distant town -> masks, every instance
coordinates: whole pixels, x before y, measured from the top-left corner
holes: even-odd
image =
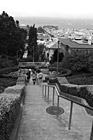
[[[40,44],[44,44],[46,47],[46,56],[48,53],[49,59],[50,60],[52,55],[53,55],[55,49],[58,49],[58,41],[60,41],[59,46],[60,50],[62,51],[65,56],[67,50],[70,54],[72,52],[76,52],[83,53],[81,52],[85,53],[83,52],[91,53],[89,52],[93,51],[93,29],[66,29],[62,28],[64,29],[59,29],[59,27],[57,26],[48,25],[44,26],[39,26],[37,30],[37,43]],[[19,27],[23,28],[27,28],[27,26],[26,25],[22,25]]]

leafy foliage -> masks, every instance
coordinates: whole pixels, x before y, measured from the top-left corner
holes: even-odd
[[[6,87],[15,85],[16,83],[16,79],[10,78],[0,78],[0,93],[3,92]]]
[[[37,32],[40,33],[45,33],[44,29],[40,26],[37,28]]]
[[[51,63],[57,62],[57,60],[58,50],[56,49],[54,52],[53,56],[52,56],[50,64]],[[62,62],[63,57],[63,53],[60,53],[59,51],[59,62]]]
[[[70,69],[74,72],[78,72],[83,71],[84,72],[88,72],[89,68],[89,62],[90,64],[89,60],[89,56],[85,54],[76,54],[72,55],[69,55],[63,59],[62,63],[62,67],[65,68]]]
[[[93,83],[93,75],[91,74],[85,74],[87,75],[83,74],[78,75],[70,76],[66,77],[69,83],[73,84],[82,85],[92,85]]]
[[[45,59],[45,49],[44,51],[45,47],[43,44],[41,44],[37,46],[38,52],[38,59],[37,57],[38,61],[44,61]]]
[[[16,56],[17,52],[19,49],[23,49],[24,45],[24,43],[23,36],[21,31],[22,31],[19,27],[19,21],[16,21],[16,23],[13,17],[8,15],[4,10],[3,12],[0,16],[0,54],[5,54],[11,56]]]
[[[30,27],[29,34],[29,39],[28,44],[29,42],[29,49],[28,47],[29,52],[29,56],[32,56],[33,60],[36,61],[43,61],[45,58],[45,50],[44,52],[45,46],[43,44],[37,45],[37,28],[36,30],[35,25],[34,25]]]
[[[3,58],[1,59],[0,60],[0,69],[2,69],[8,67],[14,67],[16,64],[14,60],[11,60]]]
[[[29,55],[31,55],[35,58],[37,51],[37,28],[36,30],[35,25],[34,25],[30,27],[29,32],[29,38],[28,42],[29,46],[28,51],[29,51]]]

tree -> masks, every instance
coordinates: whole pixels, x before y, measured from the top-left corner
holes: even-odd
[[[38,33],[45,33],[45,31],[40,25],[37,30]]]
[[[41,44],[36,47],[38,47],[37,50],[38,48],[38,53],[37,58],[38,56],[37,60],[40,61],[44,61],[46,59],[45,56],[45,45],[43,44]]]
[[[33,26],[30,27],[29,32],[29,38],[28,42],[29,46],[28,51],[29,51],[29,55],[32,55],[33,56],[35,61],[38,61],[36,60],[38,51],[37,48],[37,27],[36,29],[34,24]]]
[[[54,53],[51,59],[52,59],[51,62],[57,62],[58,49],[57,48],[54,52]],[[59,51],[59,62],[62,62],[63,56],[64,56],[62,52],[61,54]]]
[[[0,16],[0,54],[5,54],[11,56],[15,56],[17,55],[17,51],[24,48],[24,41],[22,37],[22,33],[20,28],[19,25],[19,21],[16,21],[16,23],[13,17],[8,15],[4,10],[3,12]]]
[[[87,54],[75,54],[71,55],[68,55],[66,58],[65,56],[62,62],[62,67],[64,68],[71,69],[73,73],[74,72],[88,72],[89,70],[90,64],[89,59],[89,55]]]

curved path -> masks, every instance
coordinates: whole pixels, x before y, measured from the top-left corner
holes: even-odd
[[[17,140],[89,140],[90,134],[91,129],[92,117],[88,116],[84,109],[77,105],[74,105],[73,111],[72,124],[71,130],[68,130],[69,112],[70,106],[70,102],[63,99],[60,100],[60,105],[63,109],[64,107],[64,113],[59,116],[58,119],[55,115],[51,115],[46,112],[46,108],[52,105],[52,94],[49,101],[47,100],[43,97],[41,92],[42,92],[41,86],[37,85],[32,85],[32,81],[30,79],[30,81],[26,88],[26,92],[25,105],[23,106],[23,110],[21,123],[20,126]],[[51,95],[52,93],[52,89],[50,89]],[[56,96],[55,98],[55,105],[56,103]]]

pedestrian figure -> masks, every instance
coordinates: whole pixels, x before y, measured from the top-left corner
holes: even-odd
[[[31,68],[30,71],[30,77],[32,77],[33,73]]]
[[[27,82],[29,82],[30,78],[30,71],[28,69],[27,76]]]
[[[38,75],[37,79],[38,77],[38,83],[40,84],[42,81],[43,77],[43,73],[39,71]]]
[[[33,84],[34,85],[35,85],[37,77],[35,72],[34,71],[32,76]]]

